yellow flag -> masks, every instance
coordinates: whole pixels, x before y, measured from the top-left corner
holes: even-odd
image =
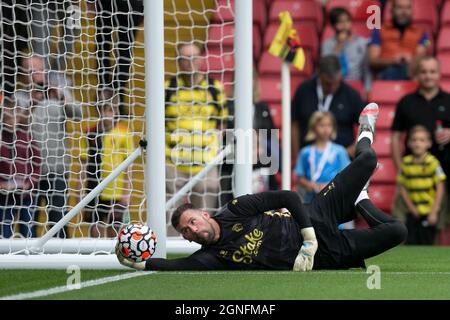
[[[292,63],[298,70],[303,70],[305,63],[305,55],[303,50],[300,46],[300,40],[298,35],[296,31],[293,27],[292,19],[288,11],[284,11],[279,14],[281,24],[270,46],[269,51],[271,55],[279,57],[284,60]]]

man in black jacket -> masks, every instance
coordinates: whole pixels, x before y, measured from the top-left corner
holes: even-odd
[[[263,269],[305,271],[324,269],[345,269],[355,267],[364,267],[364,260],[396,246],[405,240],[407,232],[403,224],[380,211],[370,201],[367,194],[368,181],[377,164],[376,154],[371,147],[376,119],[378,115],[378,106],[372,102],[364,109],[359,118],[360,126],[355,160],[321,191],[310,205],[302,205],[296,192],[286,191],[273,191],[239,197],[231,201],[212,218],[208,212],[196,209],[191,205],[181,205],[172,216],[172,223],[185,239],[201,244],[202,248],[187,258],[169,260],[156,258],[137,263],[127,260],[117,251],[118,260],[124,265],[140,270],[259,270]],[[356,214],[355,207],[368,223],[371,228],[364,230],[338,230],[338,225],[354,219]]]

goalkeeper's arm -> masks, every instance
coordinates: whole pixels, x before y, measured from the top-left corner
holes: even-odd
[[[171,259],[155,258],[151,258],[144,262],[133,262],[123,257],[116,246],[116,255],[120,263],[125,266],[139,270],[171,271],[187,270],[188,271],[217,270],[223,270],[227,269],[215,256],[207,252],[200,250],[185,258]]]

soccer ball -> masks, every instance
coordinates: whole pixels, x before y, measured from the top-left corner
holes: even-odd
[[[157,242],[156,235],[148,226],[139,224],[131,224],[126,226],[119,232],[118,239],[118,247],[121,254],[127,259],[134,262],[140,262],[145,261],[153,255],[155,251]]]

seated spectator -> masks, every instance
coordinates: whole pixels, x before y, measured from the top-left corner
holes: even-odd
[[[371,76],[367,59],[367,39],[352,34],[352,18],[350,12],[344,8],[336,7],[331,10],[329,15],[330,23],[335,32],[335,36],[329,39],[322,44],[321,51],[321,55],[323,56],[331,54],[338,56],[341,66],[341,72],[344,80],[356,80],[363,81],[366,90],[370,89],[371,81]]]
[[[428,34],[418,27],[412,24],[412,17],[413,11],[412,4],[412,0],[393,0],[392,9],[392,21],[384,22],[380,30],[374,29],[369,41],[368,56],[370,66],[374,72],[378,72],[378,78],[382,80],[406,80],[411,78],[411,71],[414,67],[414,60],[419,57],[425,55],[427,48],[430,44]]]
[[[99,97],[99,121],[94,127],[90,128],[84,141],[83,149],[85,150],[81,157],[85,162],[86,181],[87,191],[91,191],[134,151],[134,145],[133,138],[128,128],[128,124],[118,120],[120,100],[118,95],[111,88],[104,88]],[[130,200],[130,181],[128,171],[122,171],[117,178],[103,189],[98,197],[92,200],[86,207],[87,211],[93,223],[90,229],[90,237],[115,237],[122,226],[123,219],[128,209]]]
[[[436,58],[429,56],[425,56],[418,59],[416,77],[418,81],[418,87],[417,91],[406,95],[398,102],[392,126],[391,146],[392,148],[391,152],[396,168],[400,168],[402,160],[401,144],[403,134],[409,132],[415,125],[422,125],[430,132],[434,133],[432,136],[432,146],[429,152],[439,160],[446,175],[450,176],[450,94],[440,89],[440,68],[439,63]],[[399,194],[395,197],[393,212],[399,219],[404,220],[407,209]],[[445,216],[445,210],[442,210],[442,215],[438,225],[439,228],[445,228],[446,220],[450,223],[450,209]],[[444,200],[444,204],[448,202],[450,187],[449,181],[447,179],[447,196]],[[411,151],[408,144],[405,144],[405,153],[410,155]],[[443,127],[439,129],[438,123]]]
[[[331,142],[336,138],[336,121],[332,113],[317,111],[311,116],[308,127],[308,132],[305,138],[306,141],[311,142],[311,144],[302,148],[298,155],[295,172],[298,180],[298,184],[305,192],[302,198],[304,203],[311,203],[317,193],[318,193],[342,170],[350,163],[348,154],[343,146]]]
[[[41,158],[39,149],[29,134],[29,107],[24,108],[17,106],[15,101],[9,97],[5,97],[3,106],[0,110],[3,121],[0,128],[0,232],[0,238],[9,238],[14,236],[15,227],[14,226],[15,215],[18,214],[19,234],[24,237],[30,238],[35,236],[34,219],[34,215],[35,207],[33,201],[33,195],[32,191],[36,188],[39,179]]]
[[[335,55],[329,55],[320,58],[318,71],[318,75],[309,80],[303,82],[297,89],[294,96],[291,107],[292,113],[292,160],[295,164],[296,157],[300,149],[300,146],[304,146],[309,120],[312,114],[316,111],[328,111],[332,113],[336,119],[337,125],[337,136],[335,142],[345,147],[352,158],[354,151],[354,125],[357,124],[359,115],[365,104],[362,100],[358,92],[342,81],[341,71],[339,60]]]
[[[434,244],[435,238],[436,226],[438,219],[438,213],[441,208],[442,201],[444,193],[444,182],[446,178],[445,174],[438,160],[427,151],[431,148],[431,133],[424,127],[419,125],[413,127],[409,133],[408,144],[411,150],[412,154],[408,155],[403,158],[398,177],[398,181],[400,188],[400,194],[408,209],[406,224],[408,231],[407,244],[418,245],[429,245]]]

